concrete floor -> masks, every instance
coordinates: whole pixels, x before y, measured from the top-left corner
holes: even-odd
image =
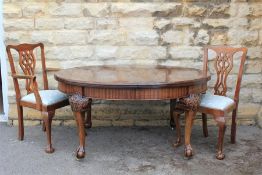
[[[88,133],[86,150],[88,154],[84,160],[77,161],[74,156],[74,150],[76,149],[78,140],[77,135],[76,128],[62,127],[53,127],[53,143],[56,150],[54,154],[48,154],[44,153],[43,149],[45,145],[45,133],[41,132],[41,127],[26,127],[25,132],[25,141],[17,141],[17,127],[11,127],[4,124],[0,124],[0,175],[45,175],[71,175],[75,174],[94,175],[131,175],[136,174],[140,175],[145,174],[156,175],[183,174],[187,175],[194,174],[213,174],[211,175],[222,174],[238,175],[245,174],[262,174],[262,130],[253,126],[242,126],[238,127],[237,144],[229,144],[229,135],[230,127],[227,131],[225,141],[225,150],[226,156],[225,160],[221,161],[215,159],[215,150],[217,127],[209,127],[209,138],[202,137],[202,131],[200,126],[193,126],[192,143],[195,150],[195,156],[189,160],[184,159],[183,154],[183,147],[174,150],[171,145],[175,132],[166,127],[140,127],[124,128],[118,127],[92,128]]]

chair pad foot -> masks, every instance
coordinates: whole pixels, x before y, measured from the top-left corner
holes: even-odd
[[[219,160],[223,160],[225,158],[225,154],[219,151],[216,155],[216,158]]]
[[[45,148],[45,152],[49,154],[53,153],[55,150],[53,147],[47,146],[47,148]]]

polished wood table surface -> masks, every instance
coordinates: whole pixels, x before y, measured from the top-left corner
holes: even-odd
[[[190,142],[192,124],[200,101],[199,95],[207,90],[207,81],[210,80],[210,75],[204,74],[202,70],[189,68],[162,66],[145,66],[123,65],[117,65],[113,66],[93,66],[79,67],[61,70],[55,74],[55,78],[58,82],[58,89],[63,92],[73,96],[70,103],[75,116],[79,132],[79,140],[80,144],[77,150],[77,158],[83,158],[85,154],[85,130],[84,126],[90,127],[92,126],[91,117],[91,107],[92,99],[117,100],[170,100],[170,114],[172,117],[175,106],[177,100],[183,101],[188,110],[186,113],[185,138],[185,156],[189,157],[192,156],[192,150]],[[85,118],[85,113],[87,113],[86,121]]]

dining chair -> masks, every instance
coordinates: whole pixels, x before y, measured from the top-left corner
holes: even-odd
[[[202,113],[203,133],[206,138],[208,136],[207,121],[207,114],[212,115],[217,124],[219,128],[217,151],[216,158],[220,160],[224,159],[225,156],[223,152],[223,144],[224,136],[226,128],[226,120],[228,113],[232,112],[231,135],[231,143],[235,143],[236,139],[236,120],[239,101],[239,96],[241,84],[245,61],[246,59],[247,49],[242,47],[241,48],[237,48],[222,46],[210,46],[204,48],[204,57],[203,72],[206,76],[208,72],[208,60],[210,59],[211,55],[209,51],[213,51],[216,55],[211,58],[214,62],[214,66],[216,77],[216,82],[214,86],[214,94],[208,93],[202,94],[201,101],[198,110],[198,112]],[[234,88],[234,95],[233,99],[226,96],[228,89],[227,82],[229,73],[232,71],[234,65],[234,61],[237,57],[237,53],[239,53],[240,61],[239,67],[237,70],[237,77],[236,84]],[[179,122],[179,118],[181,114],[181,109],[184,106],[178,104],[174,112],[174,120],[176,124],[178,137],[177,142],[175,146],[181,145],[180,127]]]
[[[51,130],[52,118],[54,117],[56,109],[66,106],[69,104],[67,95],[57,90],[49,90],[48,85],[47,72],[56,70],[51,68],[50,69],[46,68],[45,59],[44,46],[41,42],[37,44],[31,44],[9,45],[6,48],[6,49],[11,69],[11,77],[12,75],[15,90],[18,116],[18,139],[23,141],[24,137],[23,110],[23,107],[33,108],[41,112],[43,120],[43,130],[46,131],[47,139],[47,146],[45,150],[46,153],[54,153],[54,148],[52,147],[51,136]],[[36,78],[36,67],[37,57],[36,59],[38,49],[40,49],[41,57],[41,64],[43,80],[43,90],[38,90],[38,84]],[[23,80],[25,84],[25,87],[27,94],[22,97],[20,89],[21,82],[17,80]],[[16,49],[18,55],[14,56],[16,55],[11,51]],[[19,66],[14,64],[19,62]],[[15,61],[14,58],[19,58]]]

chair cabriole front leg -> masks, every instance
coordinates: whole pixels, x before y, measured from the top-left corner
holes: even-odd
[[[216,157],[218,160],[222,160],[226,157],[225,156],[223,152],[224,137],[226,129],[226,125],[225,118],[224,116],[218,116],[220,117],[215,116],[215,121],[217,122],[219,129],[218,141],[217,146],[217,152]]]
[[[47,138],[47,146],[45,150],[46,153],[52,153],[56,150],[52,147],[51,134],[51,129],[52,119],[55,114],[55,111],[50,111],[46,112],[42,112],[42,114],[45,126]]]

